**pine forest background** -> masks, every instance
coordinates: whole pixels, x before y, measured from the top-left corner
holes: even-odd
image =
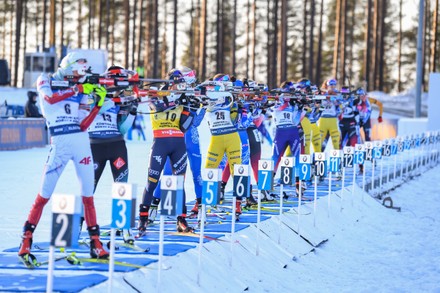
[[[220,72],[256,80],[273,88],[285,80],[296,80],[305,77],[320,85],[326,78],[335,77],[343,85],[364,86],[370,91],[399,92],[413,88],[415,84],[418,11],[403,10],[403,0],[234,0],[0,0],[0,58],[8,60],[11,71],[12,86],[21,86],[24,53],[51,48],[60,56],[66,48],[105,49],[109,52],[109,62],[133,69],[139,67],[144,68],[144,77],[163,78],[168,70],[180,64],[197,70],[198,78],[204,80]],[[428,73],[439,70],[438,57],[439,44],[438,20],[439,0],[426,0],[424,13],[423,86],[427,87]]]

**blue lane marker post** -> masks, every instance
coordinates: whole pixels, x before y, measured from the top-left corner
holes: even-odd
[[[300,217],[301,213],[302,197],[302,181],[306,181],[310,180],[311,176],[311,155],[306,154],[302,154],[299,158],[299,184],[298,205],[298,235],[302,235],[300,233]]]
[[[371,162],[372,176],[371,174],[370,190],[372,191],[374,190],[374,186],[375,168],[375,161],[373,157],[373,142],[371,141],[367,141],[365,144],[365,160]]]
[[[390,140],[391,150],[391,156],[395,157],[394,158],[393,175],[393,185],[395,186],[397,183],[396,179],[397,171],[397,158],[398,144],[396,139],[392,139]]]
[[[382,187],[383,167],[383,161],[382,157],[383,149],[383,145],[382,141],[378,140],[373,142],[373,158],[377,163],[379,160],[380,164],[380,168],[379,185],[379,193],[378,195],[380,199],[382,192]]]
[[[110,250],[109,273],[109,292],[113,291],[112,290],[113,277],[114,267],[115,247],[116,235],[116,229],[124,230],[125,229],[130,229],[134,220],[134,212],[133,208],[132,199],[136,197],[136,185],[125,183],[115,182],[112,186],[112,214],[111,229]]]
[[[406,155],[407,158],[405,160],[406,172],[406,179],[409,179],[409,169],[411,153],[411,139],[409,135],[407,135],[404,140],[404,148]]]
[[[343,203],[345,188],[345,168],[349,168],[353,169],[353,179],[355,175],[354,162],[354,147],[350,146],[345,146],[343,149],[343,173],[342,180],[341,201],[341,213],[343,209]],[[351,203],[353,207],[353,195],[351,198]],[[353,185],[354,183],[354,178],[353,180]]]
[[[330,217],[331,198],[332,188],[332,173],[336,173],[340,171],[341,165],[341,150],[331,150],[330,153],[329,162],[328,160],[329,166],[329,180],[328,201],[328,217]]]
[[[274,176],[273,172],[274,168],[274,164],[272,160],[259,160],[258,167],[258,180],[257,184],[258,188],[258,200],[257,223],[257,232],[256,251],[256,255],[259,256],[259,244],[260,232],[261,210],[261,190],[269,191],[273,189],[273,184]]]
[[[206,205],[214,206],[218,204],[219,202],[220,195],[221,169],[216,168],[214,169],[202,169],[201,175],[203,180],[202,187],[202,204],[201,217],[199,216],[198,218],[200,222],[200,229],[199,248],[198,267],[197,284],[200,286],[202,267],[202,263],[201,258],[203,246],[204,236],[204,228],[206,216]]]
[[[362,188],[365,193],[365,176],[366,172],[365,155],[365,148],[364,144],[356,144],[355,147],[355,164],[362,165]],[[363,192],[362,194],[362,202],[363,200]]]
[[[403,156],[404,149],[404,145],[403,136],[402,138],[401,136],[396,138],[397,144],[397,150],[399,155],[400,167],[400,180],[403,181],[404,179],[403,180],[404,160]]]
[[[391,146],[390,139],[385,139],[383,142],[383,154],[382,152],[383,157],[387,159],[387,172],[386,170],[387,175],[386,184],[388,190],[390,187],[390,179],[389,181],[390,175],[390,164],[389,160],[391,155]]]

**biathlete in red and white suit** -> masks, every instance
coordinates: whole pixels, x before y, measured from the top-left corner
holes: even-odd
[[[73,52],[64,57],[57,72],[52,76],[43,73],[37,80],[37,87],[41,109],[51,136],[51,146],[44,170],[42,187],[34,202],[24,226],[21,246],[18,254],[25,261],[33,262],[35,258],[30,252],[32,244],[32,235],[39,222],[44,207],[49,200],[62,173],[68,162],[72,160],[80,183],[82,200],[84,207],[85,219],[91,240],[90,247],[90,254],[92,258],[107,258],[108,254],[103,248],[99,238],[99,227],[97,223],[95,207],[93,199],[93,186],[94,178],[93,161],[88,133],[86,131],[98,112],[104,101],[106,94],[105,88],[89,84],[77,84],[71,88],[62,84],[65,76],[70,75],[80,82],[88,67],[86,58],[80,52]],[[92,91],[100,98],[96,106],[90,113],[88,104]]]

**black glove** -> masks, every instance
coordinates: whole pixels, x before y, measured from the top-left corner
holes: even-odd
[[[294,107],[297,102],[297,100],[292,98],[289,100],[289,103],[292,107],[293,105]]]
[[[190,107],[193,109],[199,109],[201,106],[202,105],[200,101],[196,99],[190,99]]]
[[[131,105],[129,112],[129,114],[133,115],[137,115],[137,110],[138,104],[137,102],[133,102]]]
[[[189,105],[189,97],[188,99],[184,93],[179,97],[178,102],[181,106],[182,105],[186,106]]]

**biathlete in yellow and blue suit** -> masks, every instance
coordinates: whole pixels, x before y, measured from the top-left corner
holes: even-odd
[[[193,176],[194,189],[196,196],[196,201],[189,217],[197,216],[202,200],[202,183],[203,183],[201,175],[202,159],[200,147],[198,127],[201,123],[207,108],[201,107],[201,102],[197,99],[192,99],[187,93],[190,103],[188,108],[193,116],[193,121],[190,127],[185,133],[185,141],[189,165]],[[183,75],[186,85],[185,90],[190,90],[196,81],[196,71],[184,66],[180,66],[179,69]],[[153,223],[157,213],[158,205],[160,201],[161,189],[161,184],[159,183],[154,192],[154,198],[150,207],[149,214],[149,221]],[[172,167],[168,158],[162,173],[165,175],[172,175]]]
[[[225,87],[223,83],[231,81],[229,76],[224,74],[217,74],[213,79],[214,85],[207,88],[206,94],[209,99],[209,104],[205,115],[211,132],[211,138],[207,153],[205,168],[218,168],[225,153],[229,163],[230,173],[234,175],[234,164],[241,164],[241,143],[237,128],[237,115],[238,107],[233,98],[232,93],[224,91]],[[237,196],[236,209],[236,215],[240,215],[242,198]]]
[[[334,149],[339,149],[340,145],[340,139],[341,137],[338,122],[339,124],[338,117],[341,113],[340,103],[339,98],[339,93],[336,88],[338,82],[334,79],[331,79],[324,82],[322,89],[327,91],[327,96],[326,100],[323,100],[321,104],[321,115],[318,121],[318,126],[320,130],[322,139],[325,144],[325,142],[327,135],[330,135],[332,143]],[[323,145],[322,152],[325,148]]]
[[[321,133],[318,126],[316,122],[317,122],[321,114],[320,107],[320,102],[322,101],[316,99],[313,105],[306,105],[302,108],[303,112],[303,117],[300,124],[304,134],[303,139],[303,147],[300,151],[304,154],[311,154],[310,148],[312,143],[314,152],[320,152],[322,142]],[[303,78],[298,81],[296,85],[296,89],[305,94],[312,94],[312,85],[309,79]]]
[[[187,166],[187,153],[185,143],[184,132],[190,127],[193,117],[185,104],[188,100],[183,93],[175,102],[167,102],[159,99],[153,100],[149,105],[154,114],[151,116],[151,120],[154,138],[151,151],[148,172],[148,178],[146,186],[144,190],[142,201],[140,205],[139,230],[138,238],[145,235],[148,223],[149,209],[153,199],[153,193],[158,184],[161,173],[168,158],[170,159],[174,175],[185,175]],[[180,232],[184,231],[186,232],[194,230],[186,224],[186,205],[183,205],[183,213],[177,217],[177,230]],[[169,76],[172,90],[176,89],[177,83],[184,83],[183,75],[180,71],[175,69],[170,71]],[[183,192],[183,202],[185,202],[185,192]],[[166,85],[165,90],[170,89]]]

